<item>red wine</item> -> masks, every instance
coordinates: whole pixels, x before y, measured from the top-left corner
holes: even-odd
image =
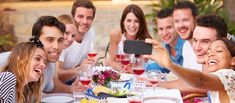
[[[116,54],[117,59],[122,60],[120,59],[124,59],[125,56],[122,54]]]
[[[129,103],[141,103],[141,101],[139,100],[129,100]]]
[[[130,60],[121,60],[121,63],[124,65],[128,65],[130,62]]]
[[[136,75],[140,75],[144,73],[145,70],[143,69],[134,69],[133,71]]]
[[[84,85],[89,85],[91,81],[91,79],[81,79],[80,82]]]
[[[94,57],[98,54],[96,53],[88,53],[88,56],[90,57]]]
[[[152,85],[154,85],[158,83],[158,81],[156,80],[149,80]]]

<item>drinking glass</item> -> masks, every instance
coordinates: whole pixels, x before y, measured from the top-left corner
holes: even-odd
[[[139,56],[137,57],[136,55],[135,58],[134,62],[132,66],[132,71],[133,69],[134,74],[138,75],[136,76],[138,77],[143,74],[145,70],[144,66],[145,62],[143,58]]]
[[[91,48],[88,53],[88,56],[92,58],[92,57],[96,57],[96,56],[98,52],[97,46],[96,45],[94,41],[92,42],[91,43]]]
[[[152,69],[153,70],[148,70],[147,75],[148,80],[153,86],[153,90],[155,91],[156,86],[159,81],[160,81],[161,75],[161,71],[160,70],[156,70]]]
[[[78,91],[73,91],[73,95],[74,103],[81,103],[79,102],[83,99],[82,98],[86,97],[85,96],[84,92]]]
[[[146,85],[146,83],[142,81],[143,82],[137,82],[135,83],[133,88],[130,89],[127,94],[127,99],[129,103],[142,103],[143,99],[144,89]]]
[[[89,67],[87,70],[80,73],[79,77],[79,81],[86,87],[89,85],[92,80],[92,74],[90,69],[89,71]]]
[[[123,69],[122,67],[121,72],[125,72],[125,71],[128,67],[129,62],[130,64],[130,54],[126,54],[122,55],[122,56],[120,61],[123,66],[122,65]]]

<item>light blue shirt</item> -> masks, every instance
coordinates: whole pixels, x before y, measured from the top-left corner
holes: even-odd
[[[171,54],[170,49],[171,48],[170,45],[166,44],[162,44],[165,46],[168,51],[170,55],[171,60],[175,63],[181,65],[183,64],[183,58],[182,53],[183,45],[185,41],[183,40],[179,37],[178,36],[178,40],[176,45],[174,49],[175,49],[176,53],[176,57],[175,57]],[[167,73],[171,72],[167,69],[162,67],[158,64],[155,62],[150,60],[150,62],[149,60],[146,66],[146,69],[147,71],[152,69],[161,70],[161,72],[166,73]]]

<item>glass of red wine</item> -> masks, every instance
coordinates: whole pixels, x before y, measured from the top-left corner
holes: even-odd
[[[143,93],[137,90],[137,88],[133,88],[129,90],[127,94],[127,99],[129,103],[142,103],[143,99]]]
[[[97,46],[96,46],[95,42],[91,42],[91,48],[88,53],[87,55],[92,58],[92,57],[96,57],[96,56],[98,52]]]
[[[120,61],[123,66],[123,69],[122,67],[121,72],[125,72],[128,67],[128,64],[130,64],[130,54],[123,54],[122,56],[121,54],[121,58]]]
[[[139,56],[134,58],[136,59],[135,60],[133,64],[132,69],[135,75],[136,74],[138,76],[142,75],[143,74],[145,70],[144,66],[145,62],[143,58]]]
[[[147,75],[148,80],[153,87],[154,92],[155,91],[156,86],[158,82],[159,82],[161,77],[160,78],[161,74],[161,71],[159,70],[151,69],[153,70],[148,70]]]
[[[86,71],[81,72],[79,76],[79,81],[86,87],[89,85],[92,80],[92,74],[90,70],[86,70]]]

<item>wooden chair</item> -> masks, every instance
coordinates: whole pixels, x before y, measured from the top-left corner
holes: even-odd
[[[207,94],[205,93],[191,93],[189,94],[188,94],[182,97],[183,101],[189,100],[190,103],[194,103],[195,102],[194,99],[196,97],[207,97]]]

